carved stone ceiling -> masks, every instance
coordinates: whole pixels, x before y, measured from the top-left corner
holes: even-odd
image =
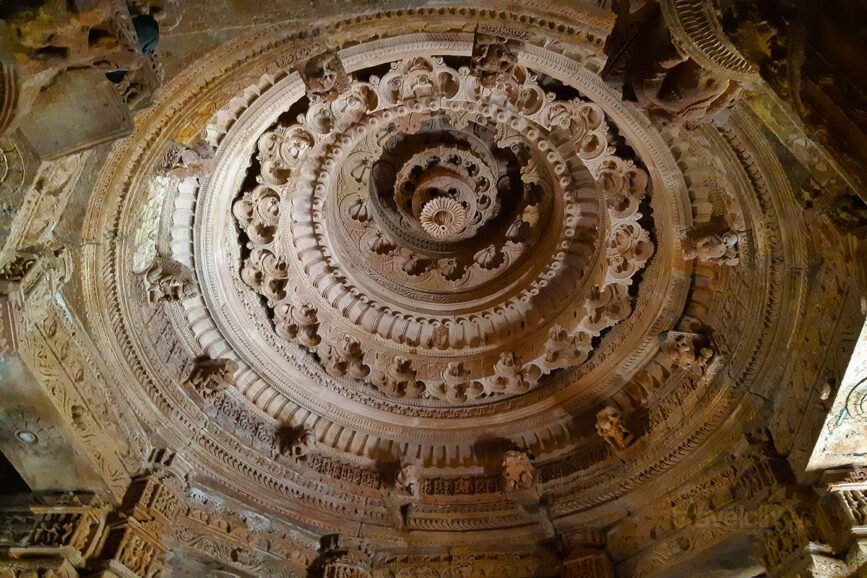
[[[806,302],[821,297],[831,322],[858,324],[856,294],[846,291],[846,249],[828,256],[802,232],[803,210],[760,118],[739,104],[715,123],[683,128],[654,121],[600,78],[610,17],[532,2],[483,8],[455,5],[409,8],[322,22],[307,29],[264,23],[198,58],[163,87],[155,104],[137,115],[134,135],[114,145],[94,185],[82,227],[83,243],[75,265],[88,329],[105,362],[103,372],[152,438],[183,455],[199,480],[316,534],[351,533],[381,545],[463,546],[508,539],[533,544],[579,528],[604,528],[684,482],[694,472],[718,467],[782,382],[827,366],[792,368],[809,360],[781,359],[774,353],[803,342],[816,325]],[[800,443],[791,414],[777,413],[768,418],[790,450]],[[612,556],[627,559],[636,547],[614,533]],[[821,287],[808,286],[808,266],[824,255]],[[843,236],[819,224],[832,245]]]

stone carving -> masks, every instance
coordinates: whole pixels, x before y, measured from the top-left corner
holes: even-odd
[[[383,368],[376,370],[373,374],[372,383],[384,394],[392,398],[401,398],[405,397],[412,398],[419,397],[425,387],[416,380],[416,373],[412,366],[411,360],[396,355],[388,361]]]
[[[738,243],[738,236],[736,232],[729,231],[721,234],[710,234],[695,238],[687,238],[684,243],[684,258],[689,259],[695,259],[707,263],[713,263],[732,266],[739,264]]]
[[[306,428],[302,428],[294,431],[285,431],[282,435],[280,453],[296,461],[305,461],[310,453],[316,446],[316,439],[312,430]]]
[[[298,306],[284,304],[275,308],[275,329],[278,335],[288,340],[295,341],[309,348],[317,346],[321,341],[321,337],[318,332],[319,328],[318,310],[308,302]]]
[[[396,245],[382,233],[377,233],[369,240],[368,244],[369,248],[375,253],[381,255],[389,254],[396,249]]]
[[[469,398],[477,398],[483,391],[481,385],[476,382],[470,383],[470,373],[461,362],[449,362],[441,374],[442,382],[426,388],[426,393],[433,397],[452,403],[463,403]]]
[[[474,256],[474,260],[478,265],[484,269],[494,269],[500,266],[504,261],[504,254],[494,245],[489,245],[489,246],[476,253]]]
[[[847,250],[833,229],[826,249],[804,241],[803,225],[762,129],[762,120],[737,108],[723,127],[692,131],[734,182],[743,214],[740,258],[760,266],[724,270],[680,264],[676,231],[692,217],[729,211],[718,189],[694,198],[695,174],[674,163],[684,139],[659,132],[593,77],[602,61],[596,46],[608,29],[594,18],[558,18],[561,8],[529,3],[524,23],[508,10],[434,6],[317,25],[302,38],[265,29],[190,66],[127,142],[118,143],[94,190],[82,237],[108,240],[82,246],[81,296],[63,295],[71,319],[85,310],[79,334],[94,333],[92,352],[123,363],[81,363],[104,369],[147,429],[179,438],[194,470],[229,487],[224,509],[282,511],[305,540],[336,530],[369,538],[389,566],[371,562],[370,572],[422,576],[428,567],[442,575],[553,576],[560,570],[545,545],[554,529],[569,529],[601,507],[616,539],[610,547],[623,575],[662,576],[683,557],[709,552],[731,524],[683,526],[734,495],[743,503],[765,499],[748,470],[737,469],[743,489],[722,478],[714,490],[699,477],[722,467],[744,418],[764,398],[781,411],[772,421],[794,462],[815,424],[810,396],[784,401],[767,386],[792,373],[812,386],[832,379],[848,349],[836,341],[861,287],[855,276],[828,274]],[[211,109],[244,92],[245,106],[225,105],[231,117],[211,179],[203,179],[192,224],[190,206],[177,207],[158,236],[192,249],[203,298],[168,307],[149,307],[129,288],[129,226],[145,193],[137,183],[157,168],[162,145],[182,127],[194,135]],[[272,555],[276,538],[228,515],[209,513],[212,525],[183,522],[174,532],[180,549],[240,575],[317,574],[318,544],[304,550],[305,564],[280,567],[289,556]],[[243,391],[217,397],[220,413],[199,410],[166,380],[190,346],[245,361]],[[326,40],[353,70],[352,90],[309,107],[295,74],[256,93],[259,62],[271,62],[288,70],[322,50]],[[502,89],[484,87],[465,62],[474,18],[527,42]],[[647,443],[629,445],[628,460],[591,437],[578,419],[602,398],[641,425]],[[425,233],[416,214],[435,198],[461,202],[470,222],[500,201],[499,213],[455,246]],[[535,503],[502,491],[498,459],[513,442],[530,448],[538,458],[534,481],[551,492]],[[321,449],[297,465],[255,439],[272,433],[262,416],[315,429]],[[423,501],[399,494],[379,466],[417,460],[425,466]],[[411,165],[413,191],[395,193],[396,176],[413,157],[441,146],[461,149],[461,170],[447,158]],[[677,325],[673,332],[694,335],[657,351],[656,335],[685,310],[713,325],[713,330]],[[425,540],[422,554],[395,544],[395,521],[386,494],[406,501],[402,529]],[[374,376],[390,369],[419,392],[393,399],[372,389]],[[703,346],[725,352],[713,381],[676,370],[701,365]],[[315,346],[280,342],[278,311],[297,337],[317,325]],[[492,245],[504,255],[500,267],[484,269],[472,257]],[[819,308],[832,326],[804,334],[805,311]],[[780,366],[772,356],[785,345],[810,364]],[[328,368],[347,377],[356,360],[370,369],[360,380],[322,378]],[[435,183],[472,183],[472,196],[430,184],[447,167],[452,174]],[[92,432],[76,399],[63,402],[82,432]],[[447,548],[472,534],[476,554],[466,555]],[[378,232],[393,245],[380,253],[367,245]],[[494,175],[491,185],[465,180],[463,172]],[[404,249],[415,255],[415,276],[402,270]],[[391,65],[395,54],[426,55]],[[289,307],[315,306],[315,319]],[[631,503],[629,515],[609,505]],[[670,488],[661,501],[655,487]],[[736,522],[753,523],[746,511]]]
[[[213,401],[228,388],[234,384],[234,375],[238,368],[237,364],[231,359],[213,359],[206,357],[200,357],[195,360],[193,367],[185,382],[190,387],[201,394],[206,401]]]
[[[633,441],[634,437],[624,422],[622,411],[612,406],[607,406],[597,413],[596,420],[596,430],[600,437],[610,446],[615,449],[624,449],[630,445]]]
[[[563,367],[573,365],[579,362],[579,358],[585,358],[589,352],[589,340],[585,338],[587,334],[579,332],[576,336],[570,335],[566,329],[559,325],[555,325],[549,330],[548,339],[545,343],[545,361],[549,364],[555,367]]]
[[[442,197],[437,197],[424,204],[420,216],[420,222],[425,231],[432,237],[436,239],[451,239],[464,230],[467,220],[467,214],[463,207],[453,199]]]
[[[771,527],[763,532],[762,537],[764,562],[769,570],[774,571],[782,567],[811,542],[821,542],[817,535],[817,530],[812,520],[806,517],[802,509],[795,509],[791,508],[784,508]]]
[[[0,104],[0,133],[10,132],[41,112],[36,97],[63,81],[68,72],[90,68],[102,71],[125,71],[125,76],[115,87],[117,93],[132,110],[147,102],[152,92],[160,83],[158,64],[138,46],[130,13],[125,5],[114,5],[104,0],[94,2],[56,6],[39,12],[38,18],[27,6],[14,6],[5,14],[0,49],[0,74],[6,88]]]
[[[421,466],[417,463],[408,463],[403,465],[397,474],[395,480],[395,486],[397,490],[416,498],[420,497],[422,486],[422,477]]]
[[[172,258],[157,254],[142,275],[149,302],[174,302],[195,297],[199,294],[192,271],[185,265]]]
[[[602,73],[603,78],[622,85],[624,98],[633,101],[663,122],[684,123],[706,122],[732,106],[741,91],[739,83],[734,77],[751,79],[751,70],[739,75],[728,71],[722,75],[719,68],[711,66],[694,51],[684,48],[693,43],[673,37],[668,25],[676,18],[677,9],[668,7],[678,3],[652,0],[627,0],[616,3],[617,18],[614,29],[606,41],[605,50],[609,58]],[[684,18],[695,22],[695,10],[684,10]]]
[[[348,335],[342,334],[335,345],[327,345],[322,356],[323,365],[329,374],[336,377],[348,376],[357,379],[362,379],[368,376],[370,370],[368,366],[364,364],[364,355],[359,341]]]
[[[510,450],[504,453],[502,464],[503,472],[502,470],[503,487],[506,492],[521,490],[527,490],[533,488],[535,481],[535,470],[526,451],[516,450]]]
[[[541,375],[541,371],[537,366],[533,365],[523,366],[519,357],[513,352],[503,352],[494,368],[496,377],[491,387],[496,391],[503,391],[509,393],[523,393],[527,391],[535,385]]]
[[[480,33],[476,37],[475,66],[457,71],[438,57],[416,57],[392,63],[386,73],[349,81],[327,97],[315,96],[296,124],[275,125],[257,138],[259,184],[245,189],[236,199],[232,212],[242,231],[241,280],[265,299],[278,335],[307,347],[333,376],[343,377],[348,357],[361,361],[354,375],[394,399],[418,399],[462,405],[484,396],[522,394],[534,389],[543,374],[584,363],[591,356],[593,338],[631,313],[630,283],[649,261],[655,248],[640,219],[649,179],[637,162],[619,157],[608,143],[613,134],[600,107],[590,102],[547,95],[534,76],[512,58],[520,44]],[[546,268],[535,267],[508,296],[488,302],[464,297],[527,269],[538,258],[550,259]],[[554,287],[581,287],[594,286],[582,310],[573,311]],[[499,362],[503,353],[514,353],[525,366],[511,375]],[[482,360],[472,360],[466,352],[482,343],[493,345]],[[596,250],[607,251],[604,268],[587,267]],[[308,280],[288,290],[291,270],[303,271]],[[593,212],[607,210],[609,224],[601,235]],[[336,67],[336,59],[313,59],[324,72]],[[359,342],[350,354],[341,335],[353,335]],[[335,219],[320,219],[323,206],[335,207]],[[363,264],[357,272],[343,271],[349,259]],[[447,302],[466,314],[448,316]],[[440,315],[418,315],[413,310],[428,308]],[[606,207],[597,204],[599,188],[605,193]],[[428,349],[440,352],[433,363],[425,354]],[[552,327],[562,328],[549,336],[538,334]]]
[[[472,69],[482,86],[489,88],[500,82],[504,82],[512,76],[517,60],[517,53],[515,49],[515,41],[505,38],[485,34],[476,30],[474,37],[472,57]]]
[[[348,79],[339,56],[332,52],[326,52],[308,60],[299,70],[307,88],[307,93],[311,100],[319,100],[334,101],[348,86]]]
[[[673,365],[685,370],[703,374],[714,359],[715,353],[709,337],[701,333],[701,324],[696,320],[687,318],[679,325],[685,329],[692,329],[697,332],[669,331],[660,334],[661,351],[668,355]]]

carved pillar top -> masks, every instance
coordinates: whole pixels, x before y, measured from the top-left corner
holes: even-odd
[[[371,565],[371,552],[368,544],[363,541],[335,535],[324,538],[322,562],[323,578],[372,578]]]
[[[583,531],[575,532],[561,536],[561,547],[565,555],[561,568],[561,578],[614,578],[614,570],[613,565],[605,549],[605,536],[603,532],[596,530],[591,529]]]

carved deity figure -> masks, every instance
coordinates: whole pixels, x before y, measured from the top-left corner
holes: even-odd
[[[738,235],[734,232],[729,231],[719,234],[713,233],[694,239],[685,239],[684,244],[684,259],[695,259],[707,263],[715,263],[725,265],[735,265],[739,264],[738,245]]]
[[[171,258],[157,254],[150,265],[142,274],[149,302],[171,302],[194,297],[198,294],[192,271],[185,265]]]
[[[308,454],[314,449],[316,442],[315,436],[312,430],[306,428],[302,428],[285,436],[286,440],[282,442],[281,455],[287,456],[296,461],[301,461],[305,460]]]
[[[421,466],[417,463],[408,463],[403,465],[397,474],[395,480],[395,486],[399,491],[417,498],[421,492],[421,485],[422,481]]]
[[[200,393],[206,401],[212,400],[234,383],[234,373],[238,370],[238,366],[233,360],[221,358],[215,359],[207,357],[200,357],[195,360],[194,366],[185,383]]]
[[[326,52],[308,60],[299,71],[307,89],[307,94],[311,101],[319,100],[332,101],[336,100],[339,95],[349,87],[349,80],[339,56],[332,52]]]
[[[694,371],[702,373],[707,369],[714,356],[714,349],[709,346],[707,337],[700,334],[675,331],[669,331],[659,335],[662,342],[661,350],[669,355],[673,366],[690,371]]]
[[[632,442],[634,438],[632,434],[623,421],[623,415],[620,410],[612,406],[608,406],[597,413],[596,429],[601,438],[613,448],[618,449],[623,449],[629,446]]]
[[[505,491],[526,490],[532,488],[535,480],[535,472],[529,456],[526,451],[516,450],[509,450],[504,453],[502,464],[502,474],[503,484]]]

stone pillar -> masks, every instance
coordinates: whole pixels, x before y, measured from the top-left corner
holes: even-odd
[[[131,485],[120,511],[110,518],[107,533],[99,556],[101,560],[99,578],[128,578],[130,574],[144,578],[153,578],[163,575],[165,568],[165,558],[169,550],[164,539],[172,534],[174,523],[185,507],[182,498],[185,485],[180,478],[166,471],[159,471],[136,479]]]
[[[75,337],[74,325],[67,313],[58,305],[58,294],[71,273],[71,258],[63,246],[52,242],[45,242],[17,252],[14,259],[0,266],[0,380],[5,385],[0,400],[0,449],[34,492],[67,491],[98,493],[109,502],[119,502],[130,482],[125,456],[130,456],[128,441],[110,421],[110,399],[93,385],[98,377],[87,357],[87,351]],[[105,408],[98,416],[87,408]]]
[[[833,519],[829,525],[836,531],[835,544],[842,557],[846,562],[851,575],[856,576],[867,575],[867,469],[861,468],[849,472],[828,485],[827,505]]]
[[[325,537],[323,545],[322,572],[322,578],[372,578],[370,553],[367,546],[364,542],[334,535]]]
[[[562,539],[562,548],[566,555],[561,566],[560,578],[614,578],[614,568],[605,548],[605,536],[601,531],[589,530],[566,535]]]
[[[805,578],[844,578],[850,576],[846,563],[834,557],[834,551],[821,536],[813,513],[815,510],[804,504],[792,501],[782,504],[781,512],[773,524],[762,533],[763,555],[766,571],[769,578],[784,578],[794,576]]]

